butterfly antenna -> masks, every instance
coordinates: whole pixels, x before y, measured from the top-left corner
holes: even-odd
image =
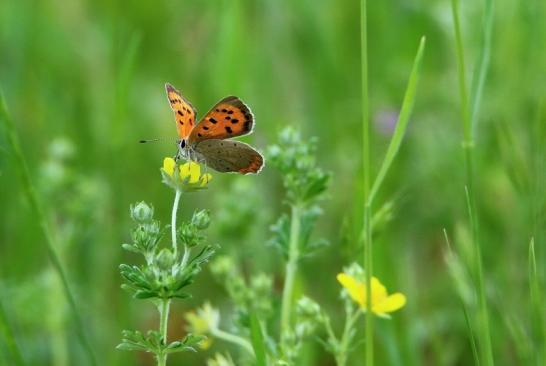
[[[170,142],[171,140],[175,142],[176,142],[179,140],[175,138],[157,138],[155,139],[145,139],[139,140],[139,143],[148,143],[161,141],[164,142]]]
[[[139,140],[139,143],[147,143],[160,141],[160,139],[149,139],[145,140]]]

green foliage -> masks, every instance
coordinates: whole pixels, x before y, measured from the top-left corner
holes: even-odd
[[[283,213],[271,228],[274,235],[269,243],[279,249],[286,261],[290,261],[292,239],[296,244],[297,258],[291,258],[296,261],[303,257],[313,253],[328,244],[325,239],[311,240],[311,234],[318,219],[322,213],[322,209],[317,204],[326,190],[331,176],[316,165],[316,154],[317,138],[311,138],[305,141],[301,139],[301,134],[288,126],[280,132],[278,143],[268,148],[269,163],[278,170],[281,175],[286,193],[286,201],[293,209],[290,216]],[[292,220],[298,220],[299,231],[296,239],[292,237]],[[298,209],[298,215],[294,218],[294,208]]]
[[[263,349],[268,366],[283,360],[280,343],[283,294],[286,287],[285,323],[292,330],[299,321],[297,305],[303,295],[320,304],[322,315],[313,333],[300,346],[297,366],[330,364],[363,365],[366,354],[363,316],[357,322],[343,361],[343,336],[348,313],[334,276],[353,260],[363,266],[365,175],[370,190],[399,124],[401,103],[419,38],[427,36],[415,102],[398,149],[382,180],[369,213],[373,244],[373,275],[407,295],[408,305],[389,320],[374,318],[373,360],[376,365],[474,365],[481,361],[484,342],[476,272],[477,255],[467,211],[465,189],[467,172],[460,138],[470,131],[473,151],[473,215],[476,219],[494,364],[546,364],[545,280],[546,244],[546,127],[546,1],[459,1],[459,42],[456,35],[449,2],[366,1],[366,17],[362,17],[359,1],[181,1],[132,2],[128,7],[119,2],[80,0],[68,1],[0,1],[0,83],[10,114],[0,113],[0,289],[7,327],[0,334],[0,364],[14,365],[14,340],[25,364],[46,366],[91,365],[96,356],[96,364],[114,366],[153,363],[149,354],[113,351],[122,329],[157,330],[157,319],[168,318],[169,341],[181,340],[189,328],[185,311],[210,303],[219,318],[217,329],[229,334],[188,330],[208,338],[193,352],[169,354],[169,365],[254,365]],[[175,192],[158,182],[162,157],[175,155],[177,134],[172,112],[165,97],[164,82],[174,84],[203,117],[216,101],[231,94],[240,97],[251,109],[256,121],[252,134],[236,138],[264,151],[265,166],[259,175],[215,174],[206,191],[200,185],[184,186],[196,194],[182,194],[175,226],[170,211]],[[143,271],[148,258],[164,267],[174,259],[188,262],[208,244],[218,243],[238,274],[210,275],[205,264],[192,285],[181,289],[193,297],[185,301],[171,300],[170,316],[166,317],[162,300],[136,301],[118,286],[127,280],[117,275],[120,262]],[[293,212],[282,175],[266,146],[275,143],[281,164],[293,164],[277,134],[286,125],[299,132],[302,143],[315,136],[314,165],[332,173],[322,200],[302,204]],[[154,219],[161,223],[134,247],[133,230],[139,225],[127,215],[128,204],[140,201],[153,202]],[[323,212],[312,226],[309,245],[324,237],[332,244],[320,250],[304,248],[303,211],[315,204]],[[183,232],[195,209],[210,209],[213,220],[207,231]],[[461,126],[460,74],[466,85],[466,125]],[[185,255],[194,234],[208,237]],[[309,187],[304,183],[292,196],[305,197]],[[443,229],[453,241],[448,254],[443,238]],[[364,144],[361,116],[369,121]],[[458,72],[458,54],[464,55],[464,69]],[[163,141],[141,145],[136,141],[149,138]],[[173,235],[168,225],[175,227],[176,250],[170,245]],[[281,251],[266,245],[273,236]],[[366,25],[368,37],[361,37],[359,25]],[[328,321],[337,342],[329,341]],[[154,276],[149,286],[164,282]]]
[[[126,282],[122,287],[132,293],[136,299],[168,299],[175,298],[186,299],[192,296],[184,289],[193,283],[195,277],[201,270],[201,266],[208,261],[215,251],[214,247],[209,245],[203,246],[199,253],[192,258],[186,264],[182,260],[182,256],[179,251],[174,252],[168,248],[159,249],[158,245],[168,227],[162,228],[159,222],[153,219],[153,207],[141,202],[131,207],[131,217],[136,225],[132,232],[133,243],[129,244],[123,244],[123,249],[142,254],[146,260],[146,264],[141,266],[120,265],[120,272]],[[209,214],[205,211],[196,211],[189,222],[182,223],[177,230],[177,235],[179,242],[190,248],[201,245],[205,239],[201,231],[207,228],[210,222]]]
[[[316,201],[320,196],[327,189],[330,178],[330,174],[325,172],[320,168],[316,166],[316,160],[317,138],[312,138],[306,141],[302,141],[301,134],[292,128],[288,127],[281,131],[278,143],[269,147],[266,155],[269,159],[268,162],[280,172],[286,192],[286,199],[289,204],[294,205],[309,205]]]
[[[145,334],[139,331],[131,331],[125,330],[123,333],[123,337],[122,342],[116,347],[118,350],[131,351],[137,351],[150,352],[156,354],[167,354],[181,352],[196,352],[196,348],[206,337],[190,334],[186,335],[183,339],[166,344],[160,332],[156,331],[149,331]]]

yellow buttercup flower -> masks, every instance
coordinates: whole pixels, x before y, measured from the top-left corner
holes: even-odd
[[[372,308],[372,312],[378,316],[387,318],[391,317],[387,314],[398,310],[406,304],[406,297],[401,293],[396,293],[388,295],[385,287],[376,277],[372,277],[371,282]],[[354,277],[345,273],[339,273],[336,278],[347,291],[350,297],[365,311],[367,307],[366,292],[366,288],[365,283],[361,282]]]
[[[163,166],[161,169],[163,176],[164,182],[175,189],[179,189],[185,191],[190,191],[204,188],[209,183],[212,178],[211,174],[205,174],[201,175],[201,169],[200,165],[191,161],[178,166],[176,162],[173,158],[168,157],[163,160]]]

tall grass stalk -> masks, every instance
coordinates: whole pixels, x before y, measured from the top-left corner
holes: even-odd
[[[417,85],[425,46],[425,37],[421,38],[418,50],[412,68],[394,133],[379,171],[370,190],[371,164],[370,132],[368,82],[367,35],[367,17],[366,0],[361,0],[361,80],[363,139],[363,163],[364,185],[364,222],[363,226],[365,283],[371,284],[373,269],[372,214],[373,200],[385,178],[388,171],[398,152],[409,121],[415,98]],[[366,365],[370,366],[374,365],[373,344],[373,316],[368,312],[365,329]],[[372,301],[371,286],[367,285],[366,290],[366,309],[372,309]]]
[[[479,313],[480,324],[478,336],[479,341],[481,361],[484,365],[489,366],[494,364],[489,324],[489,317],[485,292],[485,288],[482,264],[481,246],[479,240],[479,225],[476,210],[474,191],[474,174],[473,170],[474,158],[474,136],[472,122],[472,116],[477,115],[477,111],[471,113],[467,93],[464,52],[460,27],[459,6],[458,0],[451,0],[454,27],[456,42],[456,50],[458,73],[459,90],[461,102],[461,118],[463,133],[463,145],[466,175],[466,187],[467,204],[472,234],[472,240],[474,251],[474,256],[473,271],[476,278],[476,289],[478,293]],[[478,104],[476,101],[482,98],[474,92],[472,105],[475,109]]]
[[[75,329],[81,344],[85,350],[89,363],[93,365],[97,364],[93,350],[85,332],[85,328],[78,310],[75,299],[70,288],[68,280],[59,258],[54,248],[53,238],[51,234],[44,210],[39,201],[37,193],[32,183],[30,172],[23,153],[16,129],[10,115],[2,92],[0,90],[0,118],[3,122],[6,132],[8,141],[10,145],[21,176],[22,186],[29,202],[34,216],[42,231],[45,240],[39,242],[44,244],[48,256],[55,271],[58,275],[62,283],[63,289],[69,305],[75,325]]]
[[[370,136],[370,123],[369,116],[370,112],[369,103],[368,80],[367,28],[367,0],[361,0],[361,15],[360,19],[361,37],[361,96],[363,143],[363,157],[364,193],[364,256],[365,280],[367,284],[371,284],[373,259],[372,244],[372,233],[371,222],[372,216],[370,194],[371,159]],[[372,366],[374,361],[373,350],[373,316],[366,316],[365,335],[366,365]],[[370,309],[372,304],[371,291],[371,286],[367,285],[366,288],[367,308]]]

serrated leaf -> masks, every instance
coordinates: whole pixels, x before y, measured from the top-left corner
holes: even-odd
[[[134,298],[141,299],[146,299],[155,297],[159,297],[157,292],[153,291],[137,290],[133,296]]]

